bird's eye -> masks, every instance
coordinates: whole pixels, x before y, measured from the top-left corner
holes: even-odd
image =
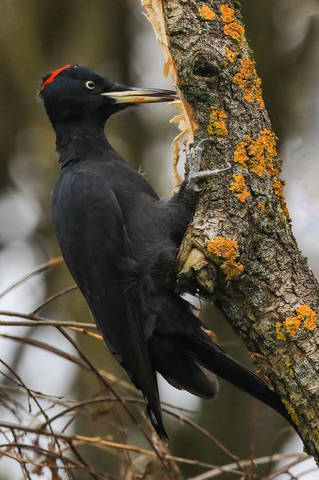
[[[93,81],[88,80],[90,81],[86,81],[85,85],[86,87],[87,88],[91,90],[93,90],[95,87],[95,82]]]

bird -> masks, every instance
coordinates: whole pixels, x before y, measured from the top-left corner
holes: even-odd
[[[232,358],[215,342],[190,305],[176,289],[175,257],[187,227],[192,218],[198,199],[198,190],[195,178],[185,178],[177,193],[167,200],[161,200],[149,182],[140,174],[129,166],[113,148],[105,136],[104,127],[110,116],[128,107],[144,103],[169,102],[178,98],[174,90],[135,88],[122,85],[88,67],[68,64],[50,73],[43,78],[39,93],[56,135],[56,148],[59,158],[60,172],[52,197],[52,213],[57,239],[67,267],[86,300],[105,343],[137,389],[141,391],[145,400],[147,415],[160,438],[167,443],[168,437],[163,423],[157,379],[157,372],[176,388],[185,390],[199,397],[211,399],[217,395],[219,388],[218,376],[223,378],[274,409],[294,426],[279,395],[258,376]]]

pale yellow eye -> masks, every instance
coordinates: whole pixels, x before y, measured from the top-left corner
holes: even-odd
[[[87,88],[91,90],[93,90],[95,87],[95,82],[90,80],[88,82],[87,80],[85,84],[86,88]]]

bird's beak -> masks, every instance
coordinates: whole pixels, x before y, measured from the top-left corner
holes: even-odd
[[[130,104],[141,103],[166,102],[173,101],[179,98],[176,93],[176,91],[169,90],[155,89],[147,89],[129,88],[125,87],[125,89],[121,90],[102,93],[101,95],[108,97],[114,101],[114,103],[126,103]]]

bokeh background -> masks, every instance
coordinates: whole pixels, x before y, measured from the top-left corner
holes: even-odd
[[[140,0],[2,0],[0,11],[0,99],[0,291],[41,263],[59,254],[50,219],[50,198],[58,171],[54,135],[36,93],[43,75],[67,63],[77,63],[90,66],[123,83],[134,86],[171,88],[170,80],[162,77],[162,59],[150,25],[143,15]],[[242,6],[248,37],[255,54],[258,73],[262,77],[265,102],[279,140],[280,153],[284,161],[283,177],[287,180],[286,197],[298,243],[314,272],[319,273],[319,162],[319,0],[242,0]],[[243,458],[272,454],[275,449],[286,452],[301,449],[299,442],[285,430],[285,424],[275,413],[223,382],[217,401],[199,401],[193,396],[176,391],[161,382],[163,397],[172,403],[196,411],[185,415],[209,430],[234,453]],[[176,111],[166,104],[128,109],[110,121],[106,132],[111,143],[133,167],[142,169],[161,196],[168,197],[172,190],[170,142],[177,133],[175,127],[167,123]],[[18,372],[28,386],[46,393],[74,398],[86,398],[98,387],[91,377],[55,356],[28,347],[24,348],[0,337],[0,356]],[[74,283],[65,268],[61,265],[29,281],[0,300],[0,309],[22,312],[32,311],[47,296]],[[184,425],[166,418],[171,441],[171,452],[219,465],[230,460],[201,436]],[[89,321],[90,314],[79,292],[75,291],[61,298],[42,313],[51,318]],[[204,307],[204,318],[230,353],[244,362],[249,362],[246,352],[220,314],[212,307]],[[78,337],[77,341],[96,365],[125,378],[123,373],[103,346],[90,339]],[[3,327],[0,331],[40,339],[70,352],[70,348],[55,330],[48,328],[36,329]],[[91,448],[86,456],[97,465],[120,478],[120,458]],[[21,471],[14,462],[0,457],[0,479],[15,480],[21,477]],[[94,435],[107,433],[110,424],[101,424],[97,433],[84,418],[71,424],[73,431]],[[198,473],[198,469],[183,466],[183,472],[189,477]],[[301,477],[305,480],[318,479],[319,471],[313,471]],[[314,465],[301,464],[300,471],[311,470]],[[1,378],[0,392],[9,381]],[[6,411],[0,410],[1,419],[6,417]]]

